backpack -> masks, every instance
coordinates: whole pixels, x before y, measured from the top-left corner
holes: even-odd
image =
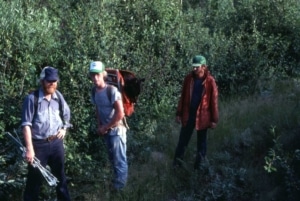
[[[140,85],[141,81],[144,81],[144,79],[137,79],[134,73],[130,71],[125,70],[121,70],[109,68],[104,69],[107,73],[105,80],[108,86],[107,95],[111,103],[112,90],[112,86],[111,85],[115,86],[120,91],[122,98],[123,105],[125,116],[130,117],[134,112],[134,106],[137,101],[137,98],[140,93]],[[92,89],[92,97],[94,100],[95,96],[96,89],[94,86]]]
[[[59,105],[59,114],[61,118],[61,120],[63,121],[63,125],[65,123],[63,115],[64,107],[63,103],[62,102],[62,95],[57,89],[55,92],[57,96]],[[36,115],[38,106],[39,90],[38,88],[37,91],[36,89],[33,93],[34,97],[34,118]]]

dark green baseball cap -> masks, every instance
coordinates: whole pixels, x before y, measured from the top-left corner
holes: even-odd
[[[192,62],[192,66],[201,66],[202,64],[206,65],[206,60],[204,56],[200,55],[196,55],[193,59]]]

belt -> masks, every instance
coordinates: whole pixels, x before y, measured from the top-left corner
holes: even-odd
[[[34,141],[45,141],[50,142],[58,138],[57,137],[56,135],[51,135],[46,138],[42,139],[31,139]]]
[[[46,140],[46,141],[50,142],[58,138],[57,137],[56,135],[51,135],[47,137]]]

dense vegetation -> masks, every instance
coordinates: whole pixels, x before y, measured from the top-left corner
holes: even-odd
[[[134,115],[128,119],[130,127],[128,134],[128,150],[130,178],[127,189],[120,195],[115,196],[115,200],[294,200],[300,195],[299,167],[300,153],[299,127],[300,117],[299,112],[300,34],[300,6],[298,0],[226,0],[189,0],[185,1],[147,0],[71,0],[62,2],[57,0],[0,0],[0,88],[1,92],[0,123],[0,200],[19,200],[26,177],[26,164],[19,158],[13,143],[6,137],[5,132],[17,133],[22,137],[20,130],[21,103],[28,92],[37,87],[37,79],[42,68],[47,65],[59,68],[61,80],[59,86],[71,108],[73,129],[69,131],[65,144],[66,148],[66,171],[68,176],[72,197],[76,200],[107,200],[110,196],[107,185],[111,174],[101,139],[95,135],[95,122],[94,109],[90,103],[89,98],[91,83],[87,76],[89,63],[93,60],[100,60],[110,67],[130,70],[146,80]],[[202,171],[194,172],[189,163],[193,157],[193,141],[189,147],[186,167],[176,172],[172,171],[170,166],[178,135],[179,126],[172,123],[183,77],[190,69],[190,58],[196,54],[203,54],[207,59],[211,72],[217,80],[220,92],[220,108],[221,116],[218,128],[212,131],[209,140],[209,164],[204,164]],[[51,200],[53,196],[53,188],[44,188],[43,200]]]

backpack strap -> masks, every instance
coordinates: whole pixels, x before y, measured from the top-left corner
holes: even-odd
[[[109,98],[110,104],[112,100],[112,93],[113,89],[112,85],[108,84],[107,83],[107,88],[106,93],[107,91],[107,97]]]
[[[34,117],[33,115],[34,119],[37,113],[38,105],[39,92],[39,89],[38,89],[33,92],[34,98]]]
[[[107,83],[107,88],[106,93],[107,91],[107,98],[108,96],[110,103],[112,99],[112,86],[108,84]],[[96,88],[94,85],[92,88],[92,99],[95,103],[95,101]]]
[[[113,86],[108,84],[107,83],[107,88],[106,92],[107,90],[107,95],[111,103],[112,98],[112,94]],[[129,129],[129,127],[127,123],[127,122],[125,114],[122,120],[124,126],[128,129]],[[122,94],[121,95],[122,97]],[[123,100],[122,101],[123,103]],[[124,105],[123,106],[124,108]]]
[[[65,125],[66,121],[65,121],[64,117],[63,113],[64,115],[64,105],[62,101],[63,100],[62,95],[57,89],[55,92],[57,96],[59,105],[59,109],[61,120],[63,121],[63,125]]]

